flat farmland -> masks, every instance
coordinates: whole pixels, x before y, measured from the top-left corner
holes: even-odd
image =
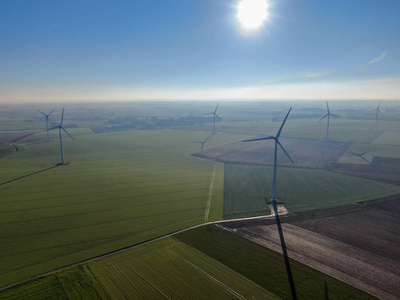
[[[272,250],[251,241],[229,231],[213,225],[201,227],[180,233],[176,236],[179,240],[199,250],[233,270],[241,274],[282,299],[292,299],[289,285],[282,255]],[[292,260],[290,261],[298,299],[375,299],[375,298],[351,286],[296,261]],[[228,224],[234,225],[236,221]]]
[[[355,177],[351,176],[333,173],[322,170],[297,169],[293,168],[279,168],[277,175],[277,197],[282,200],[289,211],[293,213],[312,209],[333,207],[357,202],[359,201],[376,199],[392,195],[400,194],[400,186]],[[225,164],[224,213],[225,218],[233,218],[255,216],[269,214],[269,208],[267,212],[265,198],[271,199],[272,191],[272,167],[231,164]]]
[[[294,164],[290,161],[280,149],[277,162],[281,166],[291,166],[305,168],[325,168],[337,162],[346,151],[350,144],[344,142],[341,146],[329,141],[322,141],[288,138],[281,138],[280,141],[293,160]],[[273,165],[274,144],[271,140],[266,141],[258,141],[246,142],[240,141],[229,144],[222,145],[196,154],[197,156],[227,163],[257,164],[264,165]]]
[[[209,299],[210,295],[218,299],[279,299],[279,298],[233,270],[203,253],[173,238],[168,238],[141,246],[126,252],[58,272],[49,276],[35,280],[24,285],[11,288],[0,293],[0,299],[20,299],[22,295],[25,299],[37,298],[54,298],[127,299]]]
[[[21,150],[17,155],[1,161],[0,181],[0,255],[2,262],[0,269],[0,286],[5,285],[70,264],[159,236],[173,231],[204,222],[206,215],[210,221],[222,218],[223,168],[214,162],[201,160],[189,155],[199,148],[193,140],[201,139],[205,133],[173,130],[157,131],[131,131],[96,135],[80,129],[71,130],[77,141],[65,138],[65,154],[68,165],[62,166],[55,165],[60,161],[58,140],[48,142],[32,137],[31,141],[20,141]],[[237,136],[221,135],[221,143],[237,140]],[[218,135],[212,143],[218,144]]]
[[[14,147],[13,147],[8,144],[4,144],[0,143],[0,159],[1,159],[8,156],[9,155],[15,152],[15,151]]]
[[[400,144],[400,132],[385,132],[377,138],[371,143],[376,144],[391,145],[395,145],[399,146]]]
[[[336,141],[352,143],[369,143],[375,140],[383,133],[391,130],[397,126],[395,122],[388,122],[385,127],[375,127],[373,122],[369,120],[353,120],[332,118],[330,122],[330,127],[329,138]],[[283,132],[283,137],[306,139],[321,140],[326,138],[326,119],[318,122],[319,119],[293,119],[289,116]],[[225,132],[259,135],[275,135],[281,124],[286,114],[282,114],[280,121],[263,120],[240,122],[220,122],[216,127]]]
[[[230,299],[234,298],[245,299],[279,299],[276,296],[239,274],[201,252],[175,239],[167,239],[114,257],[103,259],[94,263],[89,263],[88,267],[110,298],[115,299],[129,298],[140,299],[209,299],[211,294],[214,299]]]
[[[400,295],[398,284],[400,280],[400,258],[398,247],[400,242],[398,232],[400,225],[400,201],[397,196],[387,200],[375,201],[328,210],[317,211],[282,218],[284,234],[289,257],[356,287],[381,299],[398,299]],[[252,225],[243,223],[238,227],[234,228],[235,233],[254,241],[277,252],[282,252],[276,225]]]

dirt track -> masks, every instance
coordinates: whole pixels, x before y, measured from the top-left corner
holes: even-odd
[[[327,215],[317,218],[298,217],[289,219],[282,225],[289,257],[367,292],[381,299],[400,299],[400,255],[399,251],[400,237],[398,233],[400,228],[400,212],[398,211],[400,199],[393,199],[386,204],[381,202],[367,205],[358,205],[358,210],[352,205],[347,212],[343,207],[340,214]],[[276,225],[270,223],[266,225],[260,225],[242,226],[238,228],[229,227],[236,233],[276,251],[282,252]],[[392,209],[381,209],[388,206]]]

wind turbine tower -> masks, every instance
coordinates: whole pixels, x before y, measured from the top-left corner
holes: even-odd
[[[63,125],[64,115],[64,109],[63,107],[62,114],[60,125],[57,126],[50,129],[50,130],[57,129],[58,127],[59,131],[60,144],[61,152],[61,165],[63,165],[65,164],[64,155],[63,147],[62,136],[62,131],[63,131],[69,135],[73,140],[75,140],[69,132],[65,129]]]
[[[217,133],[216,132],[216,118],[220,119],[220,117],[216,114],[219,104],[220,103],[218,103],[214,111],[206,114],[213,114],[213,134]]]
[[[289,258],[287,252],[280,220],[277,207],[276,198],[276,192],[277,170],[277,151],[278,145],[290,160],[293,164],[293,161],[287,152],[282,145],[279,140],[280,135],[284,125],[292,108],[290,108],[284,120],[275,136],[270,136],[262,138],[251,139],[243,141],[244,142],[256,141],[265,140],[274,140],[275,144],[274,151],[273,179],[272,199],[272,203],[279,234],[287,273],[291,290],[292,299],[297,299],[293,278],[290,266]]]
[[[376,121],[375,126],[378,126],[378,119],[379,113],[382,113],[379,108],[380,108],[381,101],[379,101],[379,103],[376,109],[370,110],[372,111],[376,111]]]
[[[46,114],[40,111],[39,112],[45,116],[46,122],[47,140],[50,141],[49,128],[49,116],[53,113],[55,109],[54,109],[48,114]]]
[[[319,121],[323,120],[326,116],[327,118],[327,127],[326,136],[326,140],[329,140],[329,128],[330,120],[330,116],[332,116],[340,118],[339,116],[332,114],[330,112],[329,106],[327,101],[326,100],[327,110],[327,114],[324,115]]]

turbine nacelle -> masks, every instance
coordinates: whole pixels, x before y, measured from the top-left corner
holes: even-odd
[[[46,122],[46,129],[47,133],[48,141],[50,140],[49,131],[49,127],[48,129],[49,123],[49,116],[53,113],[55,109],[54,109],[48,114],[46,114],[38,110],[39,112],[45,116]]]
[[[327,114],[324,115],[318,122],[319,122],[325,118],[327,117],[327,127],[326,136],[326,140],[329,140],[329,128],[330,116],[336,117],[338,118],[342,118],[338,116],[330,113],[329,104],[328,106],[328,101],[326,101],[327,109]]]
[[[209,113],[205,113],[208,114],[212,114],[213,116],[213,134],[217,133],[216,132],[215,129],[215,126],[216,118],[221,119],[217,114],[217,112],[216,114],[219,104],[220,103],[218,103],[214,111]]]
[[[266,140],[274,140],[276,145],[278,145],[283,151],[292,163],[294,164],[294,162],[281,143],[280,144],[279,138],[281,134],[283,127],[291,111],[292,107],[291,107],[288,112],[277,133],[275,136],[271,136],[260,138],[250,139],[242,141],[245,142],[255,141]]]
[[[376,111],[376,121],[375,126],[377,126],[379,113],[384,114],[380,111],[379,107],[380,108],[381,101],[379,101],[379,103],[377,107],[377,108],[374,109],[368,112]]]
[[[50,130],[57,129],[58,127],[59,131],[60,144],[61,154],[61,164],[64,165],[65,163],[64,159],[64,155],[62,139],[62,131],[63,131],[74,140],[75,140],[71,134],[65,129],[63,125],[64,117],[64,108],[63,108],[61,120],[60,125],[54,127],[48,130]]]

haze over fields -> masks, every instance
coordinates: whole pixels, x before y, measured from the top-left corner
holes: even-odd
[[[398,254],[400,208],[400,2],[396,0],[330,1],[308,0],[180,0],[148,1],[130,0],[10,1],[0,1],[0,299],[36,298],[83,299],[294,299],[297,293],[298,299],[400,299],[400,258]]]

